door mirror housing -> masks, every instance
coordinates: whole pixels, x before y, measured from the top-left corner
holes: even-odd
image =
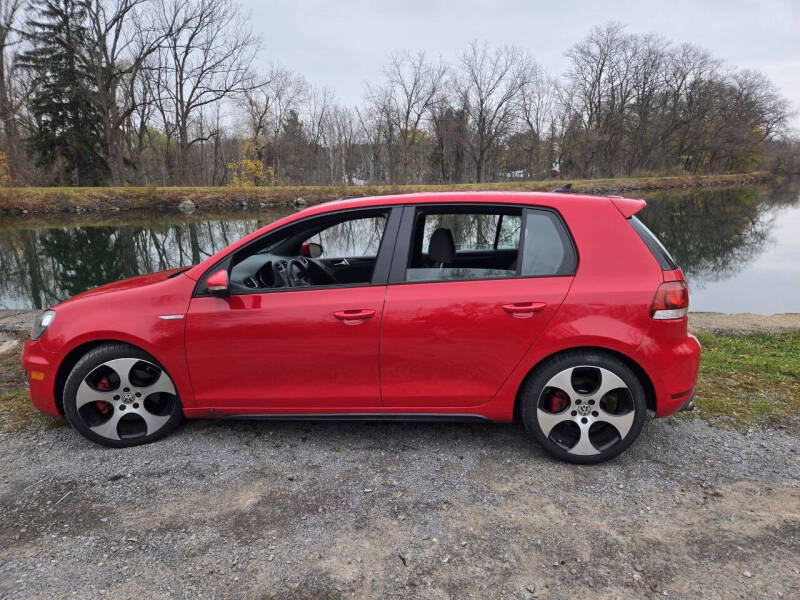
[[[305,242],[302,246],[302,255],[305,257],[317,259],[323,254],[323,248],[320,244],[311,242]]]
[[[226,297],[230,295],[229,282],[227,269],[220,269],[208,277],[206,281],[206,288],[211,295],[218,297]]]

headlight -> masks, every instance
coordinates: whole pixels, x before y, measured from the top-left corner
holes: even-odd
[[[35,340],[40,338],[55,319],[56,313],[52,310],[47,310],[37,316],[32,327],[31,337]]]

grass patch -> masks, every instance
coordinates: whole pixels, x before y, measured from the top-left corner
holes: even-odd
[[[25,391],[16,391],[0,394],[0,431],[5,432],[21,431],[37,422],[44,423],[50,420],[57,421],[46,416],[33,407]]]
[[[777,424],[800,415],[800,332],[786,333],[730,336],[707,333],[698,335],[703,348],[696,400],[696,404],[703,418],[728,417],[740,428],[756,424]]]

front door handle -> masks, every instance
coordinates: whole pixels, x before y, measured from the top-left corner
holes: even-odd
[[[362,322],[375,316],[376,311],[371,309],[356,309],[354,310],[346,310],[334,312],[334,317],[339,320],[348,325],[354,325]]]
[[[502,305],[503,310],[515,317],[520,318],[526,318],[531,317],[534,313],[539,312],[546,307],[546,303],[540,302],[521,302],[519,303],[511,303]]]

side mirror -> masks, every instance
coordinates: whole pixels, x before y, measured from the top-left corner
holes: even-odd
[[[229,284],[227,269],[220,269],[208,277],[206,281],[206,288],[211,295],[218,297],[226,297],[230,295]]]
[[[302,246],[302,256],[310,258],[318,258],[322,255],[323,251],[323,247],[319,244],[310,242],[304,242]]]

